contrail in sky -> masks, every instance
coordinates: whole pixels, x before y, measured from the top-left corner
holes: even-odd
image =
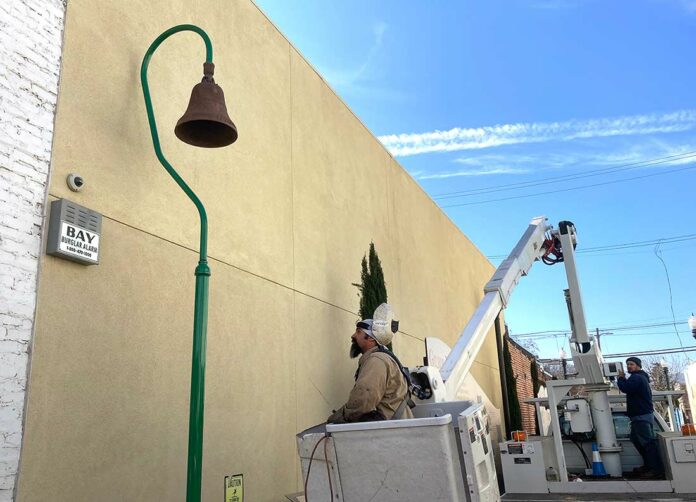
[[[385,135],[378,138],[394,156],[400,157],[437,152],[444,152],[490,148],[506,145],[555,141],[567,141],[578,139],[603,137],[640,135],[681,132],[696,128],[696,110],[682,110],[665,114],[648,114],[584,120],[571,120],[559,122],[540,122],[505,124],[472,128],[455,128],[444,131],[437,130],[429,132]]]

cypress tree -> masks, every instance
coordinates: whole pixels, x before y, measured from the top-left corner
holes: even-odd
[[[516,381],[512,364],[511,354],[509,348],[507,336],[504,340],[504,348],[503,352],[505,369],[508,394],[508,399],[510,410],[510,423],[511,429],[508,433],[515,430],[522,430],[522,419],[520,405],[516,385]]]
[[[387,293],[383,270],[373,242],[371,242],[367,256],[363,256],[361,264],[361,284],[353,283],[359,290],[358,296],[360,297],[359,312],[361,319],[369,319],[373,317],[374,312],[380,304],[387,303]],[[386,348],[392,350],[391,342]]]
[[[361,264],[361,284],[354,283],[352,284],[358,288],[360,297],[359,314],[362,319],[370,319],[378,306],[383,303],[387,303],[387,291],[381,262],[375,249],[374,243],[370,242],[368,254],[363,257]]]
[[[530,369],[533,388],[533,396],[534,398],[538,397],[539,387],[540,389],[539,375],[539,371],[536,359],[532,359],[530,365]],[[535,431],[536,435],[539,435],[539,424],[536,418],[536,413],[535,416]]]
[[[363,256],[361,264],[361,280],[360,284],[353,283],[359,290],[358,295],[360,299],[359,310],[359,315],[361,319],[371,318],[373,310],[368,315],[369,305],[373,304],[369,297],[370,293],[366,287],[370,280],[370,275],[367,260],[365,256]]]
[[[531,377],[532,381],[533,389],[533,396],[534,398],[538,397],[539,387],[540,389],[539,376],[539,371],[536,359],[532,359],[530,366]]]

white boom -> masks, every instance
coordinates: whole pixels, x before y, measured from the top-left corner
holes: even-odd
[[[447,400],[453,400],[457,391],[466,377],[481,347],[497,316],[507,304],[509,298],[521,277],[527,275],[533,263],[541,258],[547,251],[545,247],[546,234],[552,227],[546,224],[547,218],[541,216],[533,219],[525,232],[511,253],[500,265],[484,289],[485,296],[464,329],[440,370],[447,392]]]
[[[574,224],[566,221],[560,222],[558,231],[546,224],[547,218],[539,217],[533,219],[514,249],[498,268],[484,289],[485,295],[442,366],[440,376],[444,382],[445,392],[434,396],[434,400],[452,401],[456,399],[457,392],[464,382],[479,351],[498,314],[505,308],[512,293],[522,276],[526,276],[535,261],[542,259],[549,264],[564,262],[568,284],[567,296],[572,330],[571,352],[578,375],[586,386],[592,405],[592,417],[596,426],[598,446],[609,474],[613,476],[621,476],[620,447],[617,443],[607,393],[609,386],[603,372],[601,353],[588,334],[574,257],[574,249],[577,242]],[[430,379],[438,377],[437,372],[426,370]],[[559,452],[561,451],[560,434],[556,434]],[[567,475],[563,469],[560,476],[567,482]]]

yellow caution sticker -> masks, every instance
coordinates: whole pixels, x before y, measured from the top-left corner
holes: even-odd
[[[244,489],[243,474],[237,474],[230,476],[225,476],[225,502],[243,502],[244,498]]]

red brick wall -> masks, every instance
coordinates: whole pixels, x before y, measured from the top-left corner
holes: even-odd
[[[521,410],[523,429],[529,434],[535,434],[536,430],[535,409],[534,405],[523,403],[523,400],[534,397],[532,380],[531,375],[531,364],[532,358],[529,353],[520,347],[513,341],[508,338],[508,344],[511,356],[513,370],[516,382],[517,391]]]

